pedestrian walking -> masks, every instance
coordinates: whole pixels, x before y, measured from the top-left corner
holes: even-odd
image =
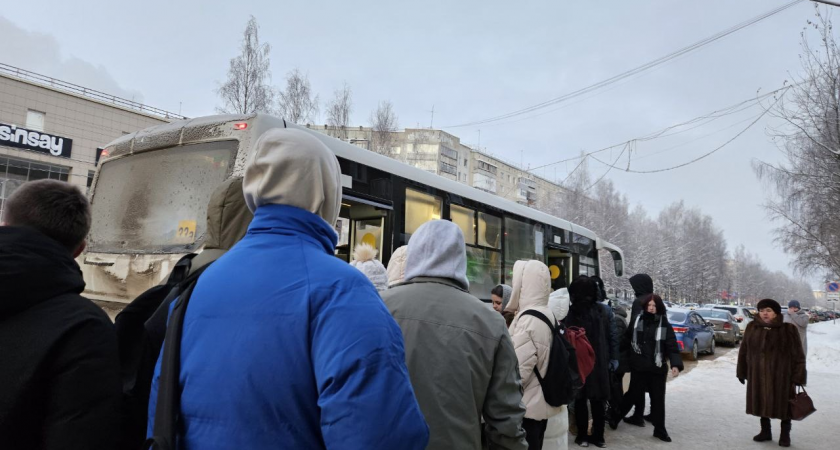
[[[634,291],[635,298],[631,308],[630,317],[628,324],[633,324],[638,314],[642,313],[641,299],[648,295],[653,294],[653,282],[650,276],[642,273],[632,276],[629,281]],[[644,414],[645,410],[645,395],[633,397],[635,402],[633,416],[625,420],[625,422],[641,427],[645,427],[645,420],[651,417]],[[634,382],[632,372],[630,382],[632,388]],[[621,400],[624,404],[629,398]],[[613,425],[617,424],[617,421],[613,420]],[[637,385],[641,382],[637,379],[636,383]],[[629,387],[628,393],[632,390]]]
[[[80,295],[86,287],[80,268],[74,259],[82,253],[91,223],[90,207],[84,194],[75,185],[55,180],[40,180],[23,184],[7,199],[0,229],[0,449],[75,449],[110,450],[116,448],[119,436],[121,391],[116,337],[113,325],[101,308]]]
[[[796,300],[791,300],[788,305],[788,311],[783,320],[787,323],[791,323],[797,327],[803,347],[803,351],[807,357],[807,329],[810,319],[808,314],[801,310],[800,302]]]
[[[333,256],[338,238],[334,228],[341,206],[341,171],[336,157],[319,139],[300,129],[273,129],[260,136],[246,166],[243,187],[245,202],[255,216],[244,238],[203,272],[192,293],[184,319],[181,341],[179,386],[169,387],[180,393],[177,428],[179,445],[188,448],[215,449],[264,449],[282,447],[299,449],[425,449],[429,433],[410,385],[401,333],[372,284],[362,273]],[[150,404],[149,436],[153,435],[161,364],[158,360]]]
[[[684,368],[675,334],[666,314],[664,303],[658,295],[649,294],[641,298],[642,311],[627,328],[626,339],[630,343],[629,364],[633,381],[622,405],[621,417],[626,415],[634,404],[636,398],[644,396],[645,392],[649,393],[651,400],[651,411],[650,420],[654,427],[653,436],[665,442],[672,441],[665,427],[665,403],[666,383],[670,364],[670,376],[677,377]]]
[[[806,361],[805,355],[796,325],[783,322],[779,303],[771,299],[764,299],[757,303],[758,315],[747,326],[738,356],[737,375],[739,381],[747,386],[746,413],[760,418],[761,432],[752,439],[759,442],[772,440],[771,419],[781,419],[780,447],[789,447],[791,443],[791,427],[790,400],[795,396],[796,386],[804,386],[807,380]]]
[[[505,318],[506,324],[509,327],[513,320],[516,313],[504,310],[509,303],[511,297],[512,289],[509,285],[497,285],[491,292],[491,298],[493,309],[501,314]]]
[[[525,450],[527,446],[522,421],[525,414],[516,353],[502,317],[477,298],[469,294],[469,284],[466,273],[467,263],[464,238],[457,224],[443,220],[435,220],[421,225],[410,238],[406,266],[406,281],[382,293],[383,300],[402,330],[406,347],[406,361],[417,398],[430,430],[429,450],[480,450],[482,435],[482,416],[484,435],[491,448]]]
[[[578,276],[568,288],[571,301],[570,311],[564,321],[566,327],[579,327],[585,330],[588,339],[595,353],[595,364],[592,372],[587,377],[581,394],[574,404],[575,420],[578,432],[575,442],[582,447],[588,447],[590,444],[600,448],[606,448],[604,435],[605,421],[605,401],[609,400],[610,390],[609,373],[611,338],[610,333],[611,325],[604,309],[598,301],[599,295],[596,282],[587,276]],[[590,410],[593,422],[592,432],[588,434],[588,425]]]
[[[388,286],[390,287],[403,282],[405,278],[405,266],[407,255],[408,246],[404,245],[396,249],[392,254],[387,266]]]
[[[388,288],[388,277],[386,268],[380,261],[376,259],[377,250],[367,243],[363,243],[356,246],[354,250],[354,259],[350,264],[362,272],[371,282],[380,293]]]
[[[518,360],[524,393],[523,400],[526,407],[525,419],[523,423],[529,450],[542,450],[548,419],[558,414],[565,413],[565,407],[553,407],[546,402],[540,381],[537,377],[537,372],[543,375],[547,374],[552,340],[552,329],[538,317],[522,314],[526,311],[533,310],[546,317],[551,322],[556,324],[557,320],[548,306],[549,295],[551,291],[551,279],[548,267],[541,262],[533,260],[515,262],[513,269],[513,284],[511,298],[507,308],[518,311],[509,328]]]

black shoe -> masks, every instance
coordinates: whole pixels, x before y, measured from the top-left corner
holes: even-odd
[[[645,427],[645,423],[642,417],[636,416],[635,415],[630,417],[626,417],[623,419],[626,423],[640,427]]]
[[[645,421],[653,423],[652,422],[652,415],[650,414],[646,415],[644,415],[643,418]]]
[[[612,430],[617,430],[618,426],[620,422],[618,418],[616,417],[609,417],[607,421],[609,426]]]
[[[660,431],[656,430],[658,431],[654,431],[653,436],[665,442],[672,442],[672,440],[666,431]]]

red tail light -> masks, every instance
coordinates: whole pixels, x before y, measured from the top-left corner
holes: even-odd
[[[723,325],[723,329],[725,330],[729,330],[732,329],[732,324],[728,322],[725,322]]]
[[[679,346],[680,351],[683,351],[685,347],[683,342],[681,341],[677,341]]]
[[[234,125],[234,129],[239,130],[243,130],[247,128],[249,124],[245,123],[235,123]]]
[[[743,323],[744,318],[741,316],[736,316],[735,318],[737,322],[741,323],[742,321]]]
[[[688,331],[688,327],[682,327],[674,326],[673,329],[675,333],[687,333]]]

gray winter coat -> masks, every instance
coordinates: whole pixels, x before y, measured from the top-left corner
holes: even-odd
[[[465,249],[460,229],[450,222],[440,220],[424,224],[413,234],[409,243],[406,276],[407,281],[381,293],[387,307],[402,330],[405,344],[406,362],[416,397],[430,430],[430,439],[427,450],[481,450],[481,420],[483,416],[485,435],[491,449],[527,450],[525,433],[521,426],[525,414],[517,357],[503,317],[468,292]]]
[[[804,352],[807,356],[807,328],[809,321],[809,315],[803,311],[800,310],[793,314],[785,314],[784,319],[785,322],[790,323],[796,326],[798,330],[803,347]]]

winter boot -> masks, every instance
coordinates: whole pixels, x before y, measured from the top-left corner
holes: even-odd
[[[761,431],[758,435],[754,436],[753,440],[757,442],[761,442],[768,441],[772,440],[771,428],[770,419],[762,417],[760,420],[761,427]]]
[[[790,420],[783,420],[781,423],[781,433],[779,441],[779,446],[784,447],[790,447],[791,443],[790,437],[790,433],[792,425]]]
[[[626,417],[622,420],[626,423],[641,427],[645,427],[645,422],[642,416],[640,415],[634,415],[629,417]]]

